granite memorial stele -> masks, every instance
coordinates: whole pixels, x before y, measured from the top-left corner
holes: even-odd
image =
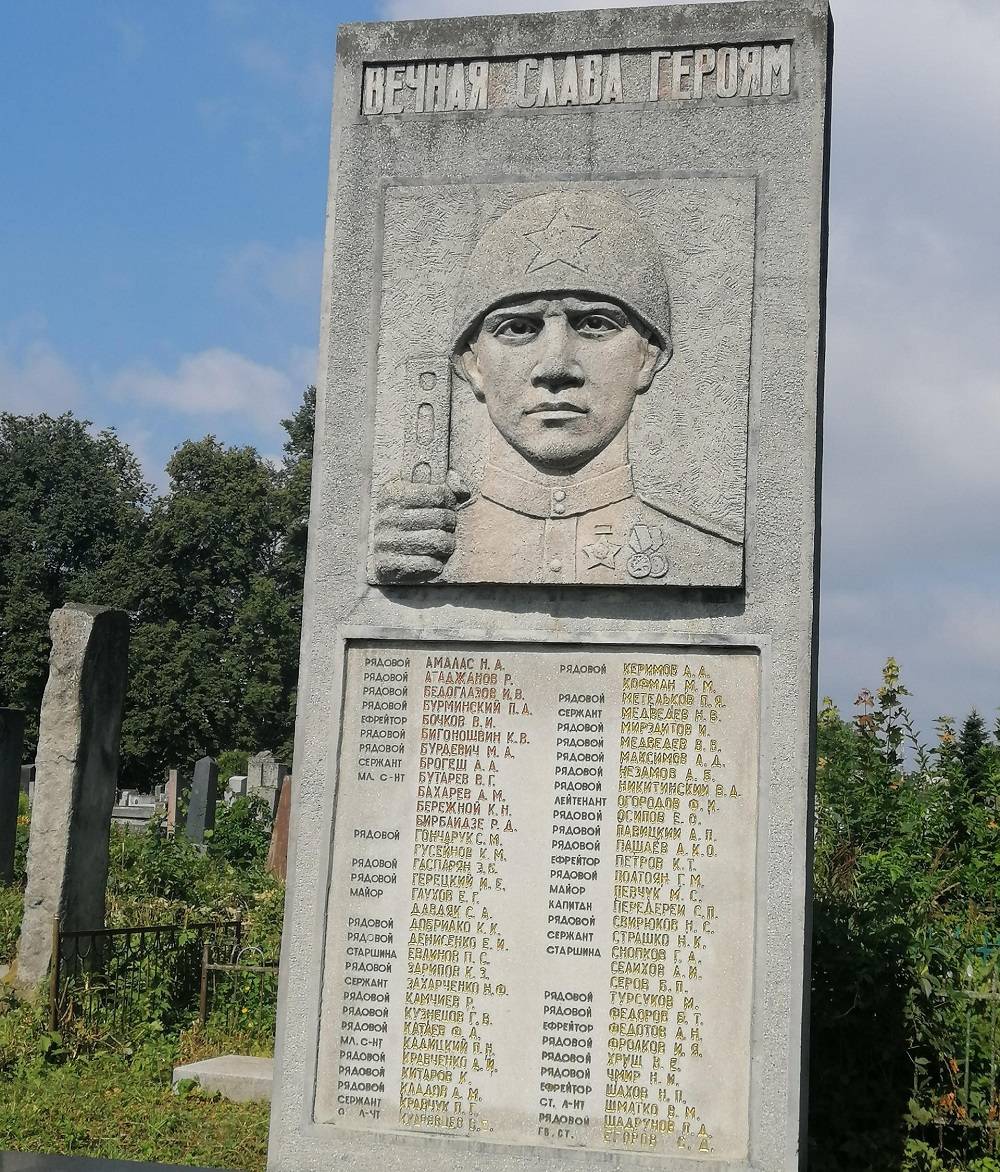
[[[754,0],[750,2],[344,26],[337,43],[319,394],[270,1158],[272,1172],[589,1168],[787,1172],[802,1167],[820,413],[831,22],[825,0]]]

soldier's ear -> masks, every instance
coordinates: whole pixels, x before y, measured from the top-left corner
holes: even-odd
[[[648,390],[656,374],[666,366],[672,357],[672,344],[668,338],[662,345],[648,334],[643,341],[645,352],[638,376],[637,393],[642,393]]]
[[[483,391],[483,377],[478,363],[475,341],[470,341],[460,350],[453,353],[451,360],[452,369],[456,376],[469,386],[476,398],[480,401],[484,401],[485,397]]]

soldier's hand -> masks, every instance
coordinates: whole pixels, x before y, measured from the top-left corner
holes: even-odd
[[[374,565],[379,582],[425,582],[437,577],[454,551],[458,506],[470,497],[470,492],[458,474],[450,470],[445,484],[415,483],[404,480],[392,481],[383,486],[377,502],[374,535]]]

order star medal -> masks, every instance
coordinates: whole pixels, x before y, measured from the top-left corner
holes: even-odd
[[[591,570],[601,567],[615,570],[615,560],[622,547],[611,542],[606,535],[602,535],[594,541],[583,547],[583,551],[588,561],[587,569]]]

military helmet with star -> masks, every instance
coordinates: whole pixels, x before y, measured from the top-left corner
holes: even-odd
[[[554,191],[517,202],[484,229],[467,261],[459,283],[453,335],[456,351],[491,308],[513,298],[546,293],[589,293],[617,301],[638,317],[651,331],[670,357],[671,349],[669,290],[659,248],[628,201],[591,190]]]

